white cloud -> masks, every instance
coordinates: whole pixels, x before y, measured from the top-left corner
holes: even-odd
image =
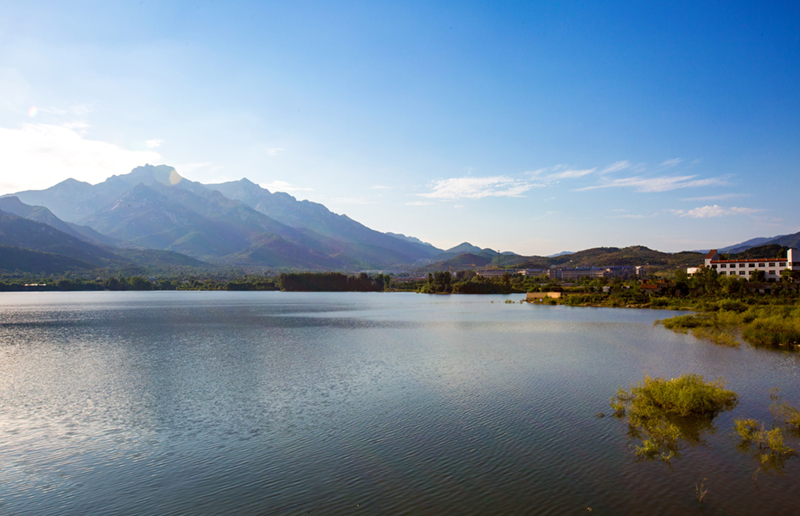
[[[661,167],[667,168],[676,166],[684,160],[680,158],[672,158],[674,159],[665,160],[665,161],[661,163]]]
[[[662,192],[685,188],[697,187],[715,185],[726,185],[726,181],[721,178],[695,179],[697,176],[691,175],[689,176],[665,176],[649,178],[639,177],[620,178],[597,185],[580,188],[576,191],[584,191],[607,188],[633,188],[639,192]]]
[[[392,187],[380,185],[373,185],[375,186],[371,186],[370,189],[377,190],[387,190],[392,189]]]
[[[286,151],[286,149],[282,148],[269,148],[265,150],[269,156],[277,156],[279,151]]]
[[[37,123],[26,123],[17,129],[0,128],[0,155],[3,161],[4,182],[0,187],[0,193],[6,193],[27,189],[39,189],[46,188],[69,177],[92,183],[99,182],[114,174],[126,173],[138,166],[148,163],[159,163],[163,158],[154,151],[131,151],[107,142],[88,139],[76,129],[86,127],[83,123],[60,125]]]
[[[434,204],[436,203],[425,201],[415,201],[413,202],[409,202],[405,203],[405,205],[412,206],[429,206]]]
[[[591,169],[586,169],[580,170],[570,169],[548,175],[546,179],[555,180],[564,179],[579,178],[593,173],[597,169],[593,168]]]
[[[269,183],[261,183],[260,186],[272,192],[285,192],[289,193],[307,191],[313,191],[313,188],[308,188],[296,186],[284,181],[277,180]]]
[[[430,186],[434,191],[418,195],[431,198],[454,200],[463,198],[476,199],[487,197],[518,197],[525,192],[538,185],[517,180],[504,176],[493,176],[489,177],[469,177],[453,178],[434,181]]]
[[[709,218],[736,215],[751,215],[762,211],[764,210],[751,208],[737,207],[724,208],[718,205],[712,205],[695,208],[690,210],[669,210],[674,214],[682,217],[701,218]]]
[[[599,173],[603,174],[617,172],[631,167],[630,163],[626,160],[621,160],[623,161],[618,161],[607,166]]]
[[[155,148],[159,147],[164,143],[164,139],[153,139],[149,140],[146,140],[145,143],[149,148]]]

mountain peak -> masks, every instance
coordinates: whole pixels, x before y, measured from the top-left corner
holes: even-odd
[[[145,165],[134,168],[130,173],[117,176],[112,176],[112,178],[118,178],[129,183],[148,183],[157,182],[168,186],[177,184],[185,179],[172,167],[167,165],[162,165],[154,166],[146,163]]]

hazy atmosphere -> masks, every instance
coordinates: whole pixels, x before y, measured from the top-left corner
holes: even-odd
[[[183,177],[208,184],[247,178],[265,188],[318,202],[373,229],[412,235],[443,249],[465,241],[496,250],[541,255],[600,246],[643,245],[666,252],[723,246],[750,239],[800,231],[796,181],[800,170],[800,31],[800,8],[796,2],[629,3],[625,2],[559,3],[406,2],[390,5],[361,2],[36,2],[4,2],[0,8],[0,194],[49,187],[69,177],[94,184],[147,163],[172,165]]]

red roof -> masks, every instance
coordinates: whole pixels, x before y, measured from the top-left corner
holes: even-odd
[[[713,249],[709,251],[705,258],[708,259],[713,259],[713,258],[717,253],[717,249]]]

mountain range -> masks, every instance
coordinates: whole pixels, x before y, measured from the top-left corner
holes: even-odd
[[[478,247],[466,242],[445,251],[402,233],[380,233],[344,215],[333,213],[322,204],[298,200],[289,194],[270,191],[246,179],[216,184],[203,184],[184,179],[173,167],[145,165],[125,174],[113,176],[96,185],[69,179],[43,190],[30,190],[0,197],[0,269],[35,272],[97,269],[132,270],[159,268],[233,266],[247,269],[344,270],[457,270],[493,266],[530,267],[645,264],[669,267],[699,263],[698,252],[662,253],[640,246],[624,248],[599,248],[544,257],[530,257]],[[800,246],[800,233],[750,240],[719,250],[736,254],[759,245]]]
[[[96,185],[68,179],[46,190],[26,191],[0,198],[0,210],[30,220],[46,224],[73,238],[107,249],[148,249],[175,252],[207,263],[256,268],[287,268],[321,270],[352,270],[404,268],[430,260],[443,251],[412,238],[375,231],[343,215],[335,214],[321,204],[298,200],[285,193],[272,193],[246,179],[222,184],[205,185],[182,178],[173,167],[145,165],[134,169],[131,173],[112,177]]]

